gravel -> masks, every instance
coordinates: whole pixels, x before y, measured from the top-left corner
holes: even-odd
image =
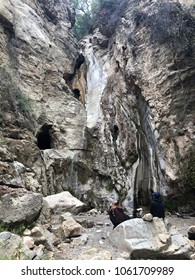
[[[113,228],[108,215],[104,214],[88,215],[80,215],[73,218],[81,223],[85,224],[85,232],[83,233],[84,237],[79,239],[81,244],[75,242],[75,238],[71,240],[70,244],[67,244],[67,249],[62,251],[58,249],[55,253],[55,258],[60,259],[75,260],[79,258],[85,251],[91,248],[97,248],[103,250],[109,251],[112,255],[112,259],[129,259],[129,254],[118,250],[119,249],[115,248],[109,239],[109,235]],[[182,218],[175,215],[167,215],[165,219],[171,225],[176,227],[179,232],[183,235],[187,237],[188,228],[193,225],[195,225],[195,217],[188,217]],[[86,228],[87,224],[91,227]]]

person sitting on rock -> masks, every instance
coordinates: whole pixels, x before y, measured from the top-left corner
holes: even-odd
[[[130,217],[124,212],[124,208],[120,205],[119,201],[115,201],[117,202],[113,202],[108,211],[109,217],[113,225],[113,229],[121,223],[125,221],[126,220],[130,219]]]
[[[153,192],[152,195],[152,199],[150,203],[150,212],[153,216],[154,217],[165,218],[165,212],[164,205],[160,199],[160,193],[158,192]]]

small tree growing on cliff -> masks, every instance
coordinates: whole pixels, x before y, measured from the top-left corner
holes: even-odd
[[[78,38],[76,39],[80,39],[85,35],[89,33],[91,26],[91,0],[72,0],[72,6],[75,8],[76,12],[76,22],[73,29],[76,37]]]
[[[81,39],[82,37],[90,32],[91,27],[93,19],[99,14],[101,15],[102,14],[106,13],[107,9],[108,9],[117,1],[115,0],[72,0],[72,4],[76,11],[76,21],[75,25],[73,29],[76,37],[78,38],[76,39]]]

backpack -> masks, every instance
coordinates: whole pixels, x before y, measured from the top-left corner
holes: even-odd
[[[126,216],[122,208],[117,207],[113,209],[112,210],[112,214],[115,218],[116,223],[117,225],[125,221],[126,220]]]

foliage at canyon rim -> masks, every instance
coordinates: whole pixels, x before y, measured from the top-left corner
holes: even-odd
[[[76,0],[71,0],[72,4],[76,11],[76,20],[75,24],[73,28],[75,35],[77,39],[81,39],[84,35],[89,34],[91,29],[92,29],[93,22],[99,14],[103,14],[108,9],[114,8],[115,2],[117,1],[113,0],[80,0],[82,1]]]

